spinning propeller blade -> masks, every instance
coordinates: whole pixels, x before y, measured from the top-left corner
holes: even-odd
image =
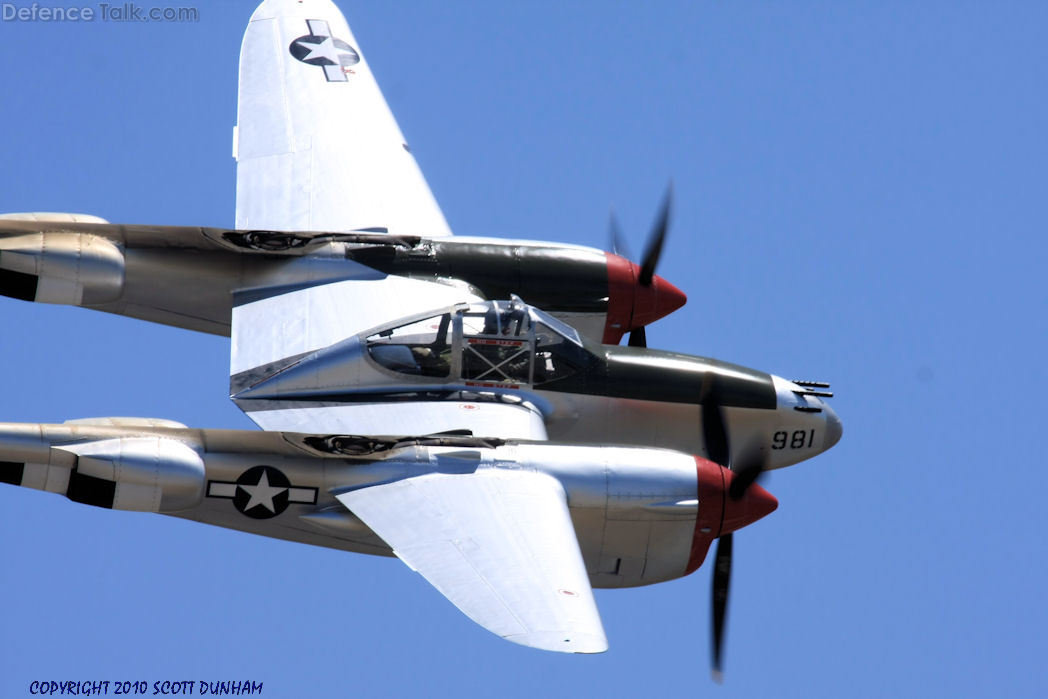
[[[611,247],[613,253],[627,258],[631,257],[628,247],[622,234],[621,229],[612,206],[609,217],[609,240]]]
[[[667,189],[658,217],[651,231],[641,267],[641,271],[638,279],[639,283],[645,286],[650,286],[654,275],[655,269],[660,258],[667,231],[673,192],[672,183]]]
[[[715,381],[710,374],[704,383],[701,396],[702,410],[702,427],[708,458],[712,461],[733,471],[733,476],[728,489],[728,497],[735,502],[740,502],[763,471],[763,464],[759,458],[740,463],[734,463],[723,412],[714,385]],[[713,678],[718,683],[723,681],[722,663],[724,634],[729,594],[733,549],[733,534],[730,530],[718,538],[714,565],[712,585],[712,657],[711,665]]]
[[[739,465],[733,468],[735,475],[729,487],[729,496],[734,500],[740,500],[745,494],[748,489],[760,476],[763,472],[763,464],[759,460]]]
[[[672,182],[668,187],[655,222],[651,231],[636,281],[641,287],[652,288],[655,278],[655,271],[660,258],[667,233],[672,199]],[[609,234],[612,250],[615,254],[629,255],[613,208],[609,218]],[[647,347],[645,326],[641,326],[630,333],[628,345],[635,347]]]
[[[732,559],[733,534],[729,533],[718,538],[713,572],[712,593],[712,667],[713,679],[720,684],[723,680],[722,663],[722,644],[730,582]]]

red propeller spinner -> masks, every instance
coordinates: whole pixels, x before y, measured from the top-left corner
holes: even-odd
[[[606,256],[607,260],[609,297],[606,323],[602,341],[607,344],[618,344],[626,333],[638,330],[685,305],[688,297],[674,285],[658,275],[653,275],[649,283],[644,283],[640,266],[616,254],[608,252]]]

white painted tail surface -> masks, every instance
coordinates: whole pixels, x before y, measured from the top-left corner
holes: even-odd
[[[394,234],[437,236],[452,234],[340,10],[329,0],[264,0],[252,16],[242,44],[239,83],[238,122],[233,142],[237,165],[236,228],[290,231],[343,231],[382,227]]]

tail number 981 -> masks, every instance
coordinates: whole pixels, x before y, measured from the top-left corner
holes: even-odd
[[[815,429],[808,430],[795,430],[791,433],[786,431],[776,431],[773,436],[772,443],[772,449],[779,450],[787,448],[792,449],[798,449],[811,448],[814,441]]]

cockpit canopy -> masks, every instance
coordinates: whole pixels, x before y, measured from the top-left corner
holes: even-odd
[[[471,385],[488,384],[508,386],[539,385],[571,376],[585,366],[590,358],[575,328],[515,298],[509,301],[497,301],[457,306],[440,313],[383,329],[367,337],[365,342],[369,357],[384,368],[398,373],[456,381],[461,380]]]

